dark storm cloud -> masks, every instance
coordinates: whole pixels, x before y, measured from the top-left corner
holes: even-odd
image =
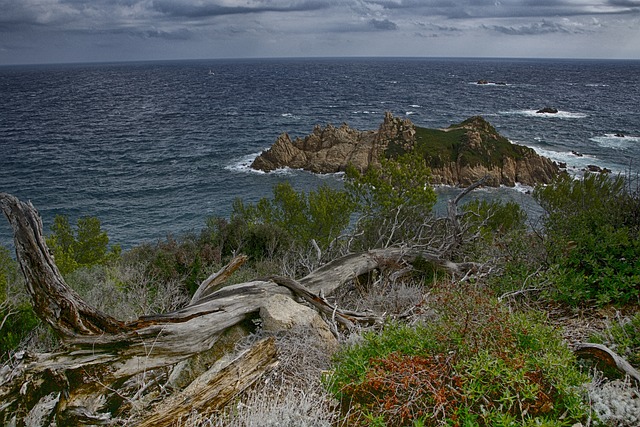
[[[570,29],[560,24],[551,22],[543,21],[544,22],[533,23],[525,25],[515,26],[482,26],[485,28],[505,34],[510,35],[534,35],[554,33],[564,33],[566,34],[583,32],[583,30]]]
[[[624,7],[635,8],[636,12],[640,12],[640,1],[636,0],[609,0],[608,3],[609,4],[613,6],[619,6]]]
[[[317,0],[301,1],[278,1],[216,2],[199,2],[172,0],[159,0],[152,3],[153,10],[176,17],[198,18],[229,15],[271,12],[277,12],[281,13],[307,11],[316,11],[329,7],[331,2]]]
[[[397,30],[398,28],[397,24],[387,19],[383,20],[372,19],[369,21],[369,25],[376,30],[390,31]]]

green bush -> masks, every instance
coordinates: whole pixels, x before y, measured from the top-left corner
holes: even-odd
[[[334,371],[326,383],[341,402],[350,425],[378,425],[395,426],[422,425],[496,426],[501,425],[525,426],[530,425],[569,426],[587,419],[590,412],[581,399],[578,386],[589,380],[576,369],[573,355],[563,342],[559,333],[530,316],[513,314],[492,299],[475,290],[466,288],[453,291],[440,290],[431,305],[438,311],[438,319],[414,326],[388,324],[380,334],[372,333],[366,334],[362,343],[343,350],[336,355]]]
[[[430,183],[431,173],[422,156],[416,152],[410,152],[394,158],[381,158],[381,168],[369,168],[364,174],[353,168],[348,168],[345,188],[357,206],[356,210],[360,216],[359,227],[355,234],[360,235],[362,250],[387,245],[415,240],[421,234],[420,229],[431,216],[433,207],[437,198],[434,190]]]
[[[29,334],[39,323],[39,321],[29,303],[24,300],[23,296],[18,293],[17,285],[21,286],[17,262],[12,259],[8,250],[4,247],[0,247],[0,360],[5,360],[11,350],[15,349]]]
[[[234,203],[231,221],[241,221],[247,232],[245,245],[263,247],[265,251],[269,252],[269,245],[289,249],[288,243],[298,247],[307,247],[313,238],[323,252],[327,250],[339,235],[344,232],[350,221],[354,206],[348,195],[343,191],[333,189],[325,185],[320,186],[316,191],[311,191],[307,194],[295,191],[289,183],[284,182],[275,186],[273,190],[273,198],[263,198],[254,205],[246,205],[239,200]],[[285,240],[278,235],[286,236]]]
[[[593,303],[600,305],[611,303],[621,304],[639,301],[640,287],[640,222],[639,218],[640,196],[630,191],[626,180],[620,176],[612,178],[602,174],[597,175],[589,174],[582,180],[575,180],[565,175],[560,176],[551,186],[535,188],[534,195],[544,209],[545,244],[550,267],[546,276],[552,284],[551,294],[553,298],[574,305]]]
[[[520,205],[514,202],[489,201],[476,199],[465,204],[462,209],[463,213],[464,223],[469,228],[472,233],[479,232],[484,243],[496,243],[511,233],[521,233],[525,232],[527,228],[526,224],[527,214]]]
[[[221,252],[209,228],[205,228],[199,235],[190,233],[179,236],[168,235],[166,239],[153,243],[146,243],[138,246],[125,253],[122,257],[121,265],[143,270],[145,275],[152,281],[158,283],[167,283],[172,282],[184,284],[190,294],[193,294],[202,281],[220,268],[222,259]]]
[[[0,246],[0,303],[5,302],[6,296],[7,288],[11,280],[10,278],[14,273],[17,267],[16,262],[10,257],[9,250],[2,246]]]
[[[2,322],[2,326],[0,329],[0,349],[1,359],[4,360],[8,357],[10,351],[14,350],[29,334],[40,322],[32,308],[31,304],[27,303],[23,303],[17,306],[9,304],[3,304],[0,308],[0,322]]]
[[[109,246],[109,239],[107,233],[101,229],[101,224],[99,219],[95,217],[83,217],[78,219],[75,230],[71,225],[67,216],[57,214],[51,227],[52,233],[46,238],[47,244],[53,253],[57,267],[64,276],[79,268],[105,264],[116,260],[120,257],[121,249],[119,245]]]

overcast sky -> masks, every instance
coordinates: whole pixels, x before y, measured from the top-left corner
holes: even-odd
[[[406,56],[613,58],[640,59],[640,0],[265,0],[0,0],[0,64],[6,64],[254,57],[369,56]]]

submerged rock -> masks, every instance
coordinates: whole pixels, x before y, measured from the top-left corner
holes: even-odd
[[[545,107],[541,109],[535,112],[541,114],[543,113],[554,114],[558,113],[559,110],[553,107]]]
[[[344,171],[350,164],[362,172],[370,167],[379,167],[381,156],[394,157],[419,147],[432,171],[432,183],[459,186],[467,186],[488,174],[486,185],[493,186],[523,184],[549,183],[559,172],[559,166],[547,158],[538,155],[533,149],[514,144],[499,134],[492,125],[478,115],[446,129],[428,129],[415,126],[410,120],[397,118],[387,111],[378,131],[359,131],[344,124],[338,128],[328,124],[324,129],[317,125],[309,136],[292,140],[286,132],[280,135],[272,147],[257,157],[252,164],[252,168],[268,172],[283,167],[297,168],[319,173],[332,173]]]

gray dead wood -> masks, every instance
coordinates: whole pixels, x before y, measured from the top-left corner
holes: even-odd
[[[604,345],[592,343],[577,343],[574,348],[574,353],[579,357],[585,357],[592,358],[603,364],[608,368],[613,369],[635,381],[637,385],[640,385],[640,373],[623,358],[613,351]]]
[[[206,372],[201,375],[182,391],[169,398],[156,409],[154,414],[140,423],[138,427],[167,427],[178,425],[186,420],[193,411],[205,417],[214,411],[223,408],[226,404],[252,384],[264,374],[274,368],[278,363],[274,338],[267,338],[262,340],[249,349],[243,352],[232,361],[220,360]]]
[[[245,263],[248,258],[246,255],[237,255],[229,263],[217,272],[213,274],[205,280],[203,281],[194,294],[189,304],[189,305],[193,305],[222,287],[230,276]]]

